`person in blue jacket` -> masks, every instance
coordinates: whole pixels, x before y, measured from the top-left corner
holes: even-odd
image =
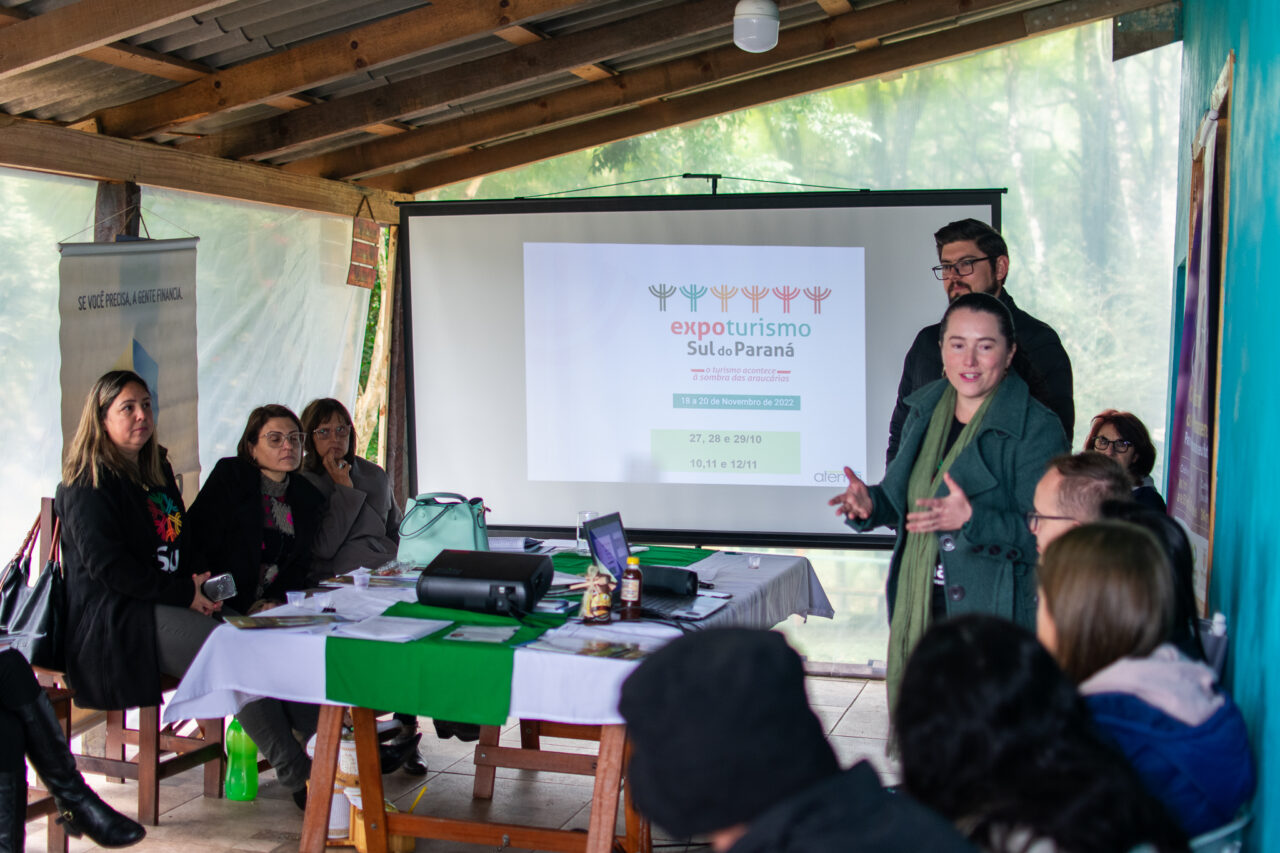
[[[1037,634],[1081,692],[1099,729],[1122,750],[1152,793],[1161,799],[1189,836],[1201,835],[1231,821],[1253,794],[1257,775],[1243,717],[1231,698],[1217,684],[1211,667],[1188,658],[1170,642],[1175,612],[1173,579],[1163,549],[1147,530],[1123,521],[1100,521],[1071,530],[1046,547],[1038,572],[1040,588]]]

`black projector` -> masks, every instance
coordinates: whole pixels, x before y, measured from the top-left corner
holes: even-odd
[[[551,556],[514,553],[445,549],[422,570],[416,585],[417,598],[420,604],[502,615],[517,615],[530,612],[550,587],[554,571]]]

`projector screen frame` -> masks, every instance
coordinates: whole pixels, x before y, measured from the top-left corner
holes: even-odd
[[[426,216],[453,216],[644,211],[699,211],[765,209],[771,210],[840,207],[989,206],[992,228],[1001,231],[1001,198],[1008,188],[971,189],[899,190],[884,191],[862,190],[843,191],[554,198],[525,198],[410,202],[400,203],[399,264],[403,318],[402,333],[406,395],[406,446],[409,494],[418,495],[417,411],[415,399],[411,257],[411,218]],[[634,539],[657,544],[798,547],[850,550],[884,550],[892,547],[897,537],[876,533],[807,533],[682,529],[628,528]],[[573,527],[511,524],[490,526],[494,535],[565,539],[576,535]],[[909,341],[903,341],[904,353]]]

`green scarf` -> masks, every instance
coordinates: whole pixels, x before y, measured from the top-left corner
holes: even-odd
[[[904,528],[899,532],[906,537],[901,556],[889,644],[886,680],[889,709],[893,713],[907,659],[930,623],[933,578],[939,557],[937,532],[911,533]],[[935,407],[909,478],[905,512],[915,511],[917,500],[936,496],[943,483],[943,476],[974,437],[995,394],[989,394],[944,457],[943,452],[955,413],[957,393],[949,384]]]

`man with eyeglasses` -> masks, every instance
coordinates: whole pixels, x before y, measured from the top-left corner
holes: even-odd
[[[1069,441],[1074,429],[1073,379],[1070,360],[1057,334],[1051,327],[1020,309],[1004,287],[1009,268],[1008,248],[1002,236],[987,224],[973,218],[949,223],[934,234],[940,264],[932,268],[935,276],[942,281],[949,302],[968,292],[989,293],[999,298],[1010,310],[1013,316],[1018,348],[1023,357],[1013,362],[1034,395],[1058,416]],[[940,324],[933,324],[919,331],[905,358],[895,407],[890,424],[886,466],[896,456],[903,427],[909,408],[904,401],[915,390],[941,377]],[[1020,367],[1020,362],[1030,366],[1030,376]]]
[[[1059,456],[1051,460],[1045,473],[1038,483],[1033,496],[1033,511],[1027,514],[1028,527],[1036,538],[1038,553],[1042,553],[1051,542],[1074,527],[1100,519],[1102,505],[1109,500],[1128,501],[1131,487],[1128,475],[1120,464],[1106,455],[1095,452],[1085,452],[1080,454]]]

